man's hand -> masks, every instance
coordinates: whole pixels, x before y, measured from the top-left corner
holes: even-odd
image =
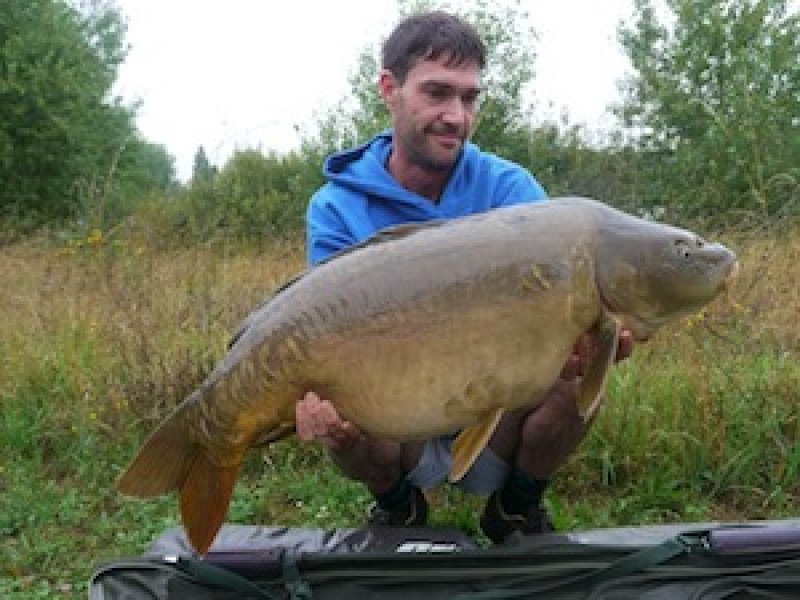
[[[587,333],[582,336],[576,344],[572,354],[567,361],[561,373],[561,378],[568,381],[584,375],[589,365],[595,350],[593,336]],[[634,339],[632,332],[627,329],[623,329],[620,333],[615,362],[619,362],[630,357],[633,351]]]
[[[362,438],[362,433],[351,423],[342,419],[330,401],[322,399],[315,393],[310,391],[296,404],[296,429],[298,437],[303,441],[317,440],[333,451],[345,450],[357,444]]]

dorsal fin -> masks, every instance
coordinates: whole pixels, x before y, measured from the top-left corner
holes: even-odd
[[[341,250],[329,256],[312,268],[312,269],[336,259],[340,257],[362,249],[366,247],[373,246],[392,241],[405,238],[421,231],[438,227],[449,222],[445,219],[438,219],[429,221],[404,223],[387,227],[379,230],[369,237],[362,241]]]
[[[277,295],[291,286],[305,276],[310,271],[307,269],[293,276],[283,283],[253,309],[244,319],[240,324],[236,331],[229,340],[226,349],[229,350],[234,346],[252,324],[257,315],[263,307],[273,300]]]

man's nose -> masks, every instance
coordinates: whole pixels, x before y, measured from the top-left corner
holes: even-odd
[[[460,97],[456,95],[450,98],[444,107],[442,114],[442,119],[448,123],[461,124],[465,122],[471,115],[471,112]]]

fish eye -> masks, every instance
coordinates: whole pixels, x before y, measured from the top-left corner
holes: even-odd
[[[686,259],[690,258],[691,252],[689,245],[686,240],[679,239],[675,241],[675,252],[678,257]]]

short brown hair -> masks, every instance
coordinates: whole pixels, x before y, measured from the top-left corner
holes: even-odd
[[[434,60],[443,55],[448,55],[448,64],[455,66],[468,62],[475,62],[482,70],[486,65],[486,48],[477,30],[458,16],[441,11],[433,11],[411,15],[400,22],[383,44],[382,53],[382,68],[389,70],[402,84],[409,72],[419,60]]]

